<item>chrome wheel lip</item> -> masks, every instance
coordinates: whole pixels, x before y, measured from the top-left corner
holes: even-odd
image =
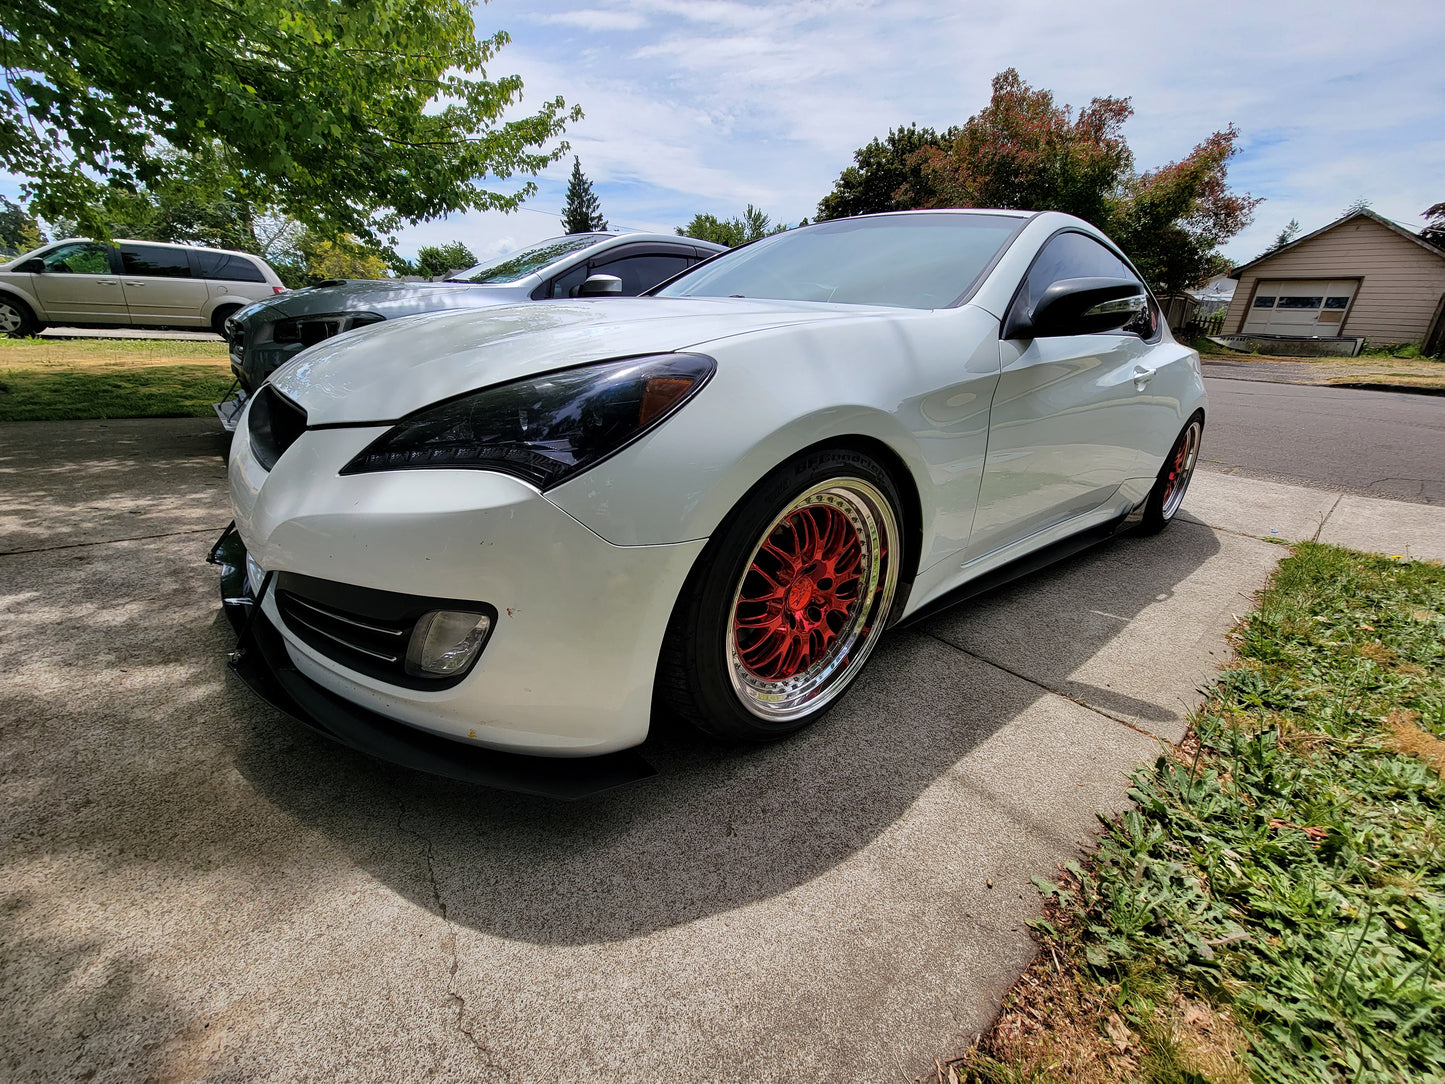
[[[753,715],[768,722],[783,723],[795,720],[828,704],[845,690],[877,644],[898,583],[898,533],[896,517],[886,497],[871,483],[858,477],[839,477],[814,485],[795,498],[771,521],[748,556],[731,596],[732,602],[727,614],[726,658],[729,681],[741,704]],[[764,543],[787,518],[802,509],[824,503],[843,512],[854,525],[863,554],[863,581],[860,586],[858,609],[821,660],[802,674],[777,682],[761,680],[743,664],[736,641],[734,619],[749,572]]]
[[[1186,428],[1170,454],[1171,461],[1177,457],[1180,445],[1184,445],[1185,461],[1171,490],[1166,494],[1161,511],[1165,520],[1172,519],[1181,505],[1190,482],[1196,465],[1202,436],[1202,424],[1197,420],[1193,420]]]

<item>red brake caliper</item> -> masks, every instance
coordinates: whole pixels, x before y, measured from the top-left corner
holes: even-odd
[[[816,505],[793,512],[765,540],[746,575],[733,616],[735,641],[743,664],[751,674],[765,681],[783,681],[806,671],[825,655],[858,604],[861,574],[861,548],[855,528],[843,511],[828,506]]]
[[[1188,446],[1188,436],[1187,431],[1180,439],[1173,455],[1167,482],[1164,498],[1167,502],[1176,487],[1184,469]]]

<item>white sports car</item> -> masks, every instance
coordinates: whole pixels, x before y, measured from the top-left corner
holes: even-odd
[[[249,403],[232,446],[229,479],[236,521],[212,551],[240,641],[232,662],[255,690],[312,726],[356,748],[428,771],[530,791],[574,796],[648,773],[636,751],[659,707],[726,738],[775,739],[816,720],[855,680],[886,627],[1129,527],[1157,531],[1177,513],[1198,456],[1206,400],[1196,353],[1173,340],[1142,280],[1112,242],[1087,223],[1059,213],[938,210],[834,220],[772,236],[703,264],[644,296],[431,314],[390,321],[308,349],[278,371]]]

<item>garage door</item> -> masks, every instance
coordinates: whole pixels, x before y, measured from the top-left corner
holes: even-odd
[[[1288,335],[1337,336],[1359,283],[1354,280],[1265,280],[1259,282],[1242,330],[1246,333],[1262,333]]]

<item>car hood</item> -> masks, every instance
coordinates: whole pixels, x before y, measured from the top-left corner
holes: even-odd
[[[771,328],[853,318],[864,314],[899,310],[816,303],[719,298],[622,298],[516,304],[482,311],[433,313],[380,324],[313,346],[276,371],[271,380],[277,390],[307,410],[310,425],[392,421],[438,400],[541,372],[620,357],[685,350],[708,341]]]
[[[495,286],[449,283],[416,283],[375,280],[356,280],[292,291],[244,309],[235,316],[246,327],[285,318],[346,312],[372,312],[389,319],[418,313],[506,304],[521,300],[516,286]]]

